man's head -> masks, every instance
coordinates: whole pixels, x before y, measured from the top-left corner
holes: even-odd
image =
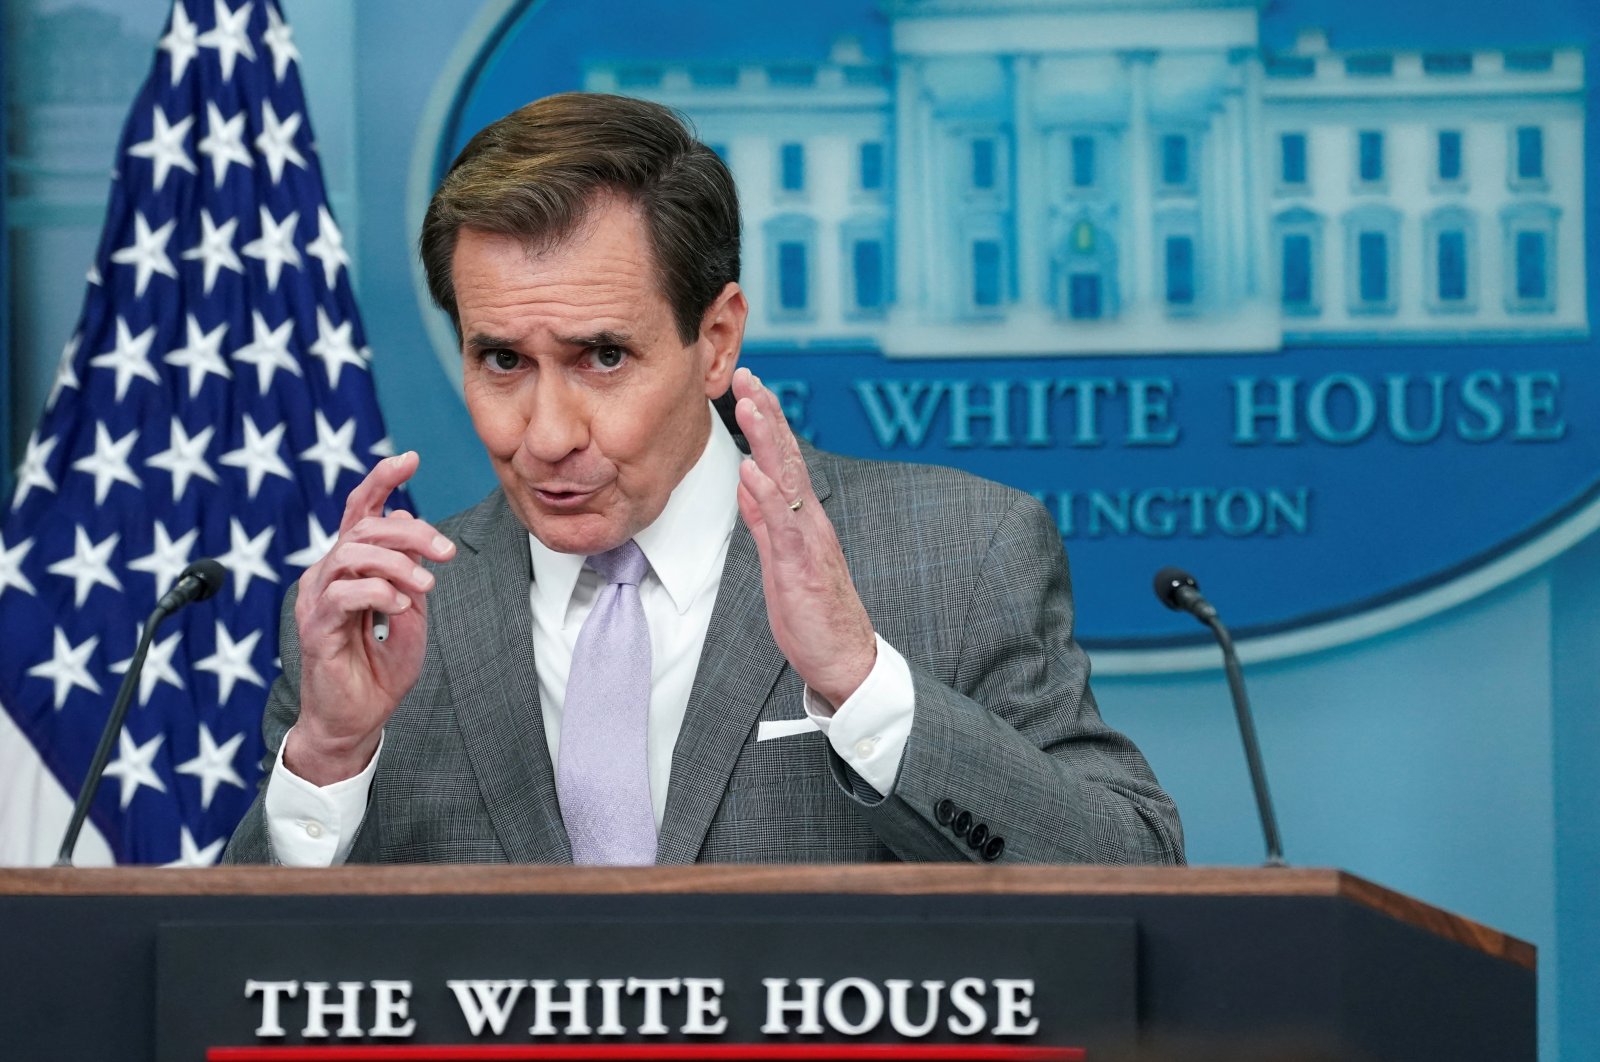
[[[420,253],[433,300],[460,325],[452,269],[456,239],[463,228],[516,237],[535,252],[561,242],[578,226],[602,192],[634,204],[646,224],[660,289],[671,307],[680,338],[687,344],[696,336],[705,310],[740,273],[740,220],[736,189],[731,175],[719,157],[692,136],[674,112],[657,104],[608,94],[565,93],[532,102],[478,132],[456,158],[430,202],[420,235]]]
[[[422,235],[422,253],[435,299],[452,315],[463,344],[463,386],[470,413],[514,512],[542,543],[561,552],[592,554],[613,548],[653,522],[704,447],[711,421],[707,400],[728,390],[748,310],[738,284],[738,213],[731,179],[721,162],[662,107],[623,98],[574,94],[532,103],[479,133],[461,154],[432,201]]]

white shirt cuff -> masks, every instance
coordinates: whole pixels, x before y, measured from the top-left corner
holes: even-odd
[[[343,864],[363,820],[371,785],[382,749],[383,738],[366,768],[357,775],[321,788],[297,776],[284,764],[283,751],[287,744],[287,733],[278,753],[264,803],[268,832],[276,859],[283,865],[301,867],[323,867]]]
[[[913,724],[915,695],[910,668],[899,652],[876,634],[877,657],[874,666],[857,690],[835,710],[807,686],[803,701],[807,715],[826,736],[837,754],[884,797],[891,793]]]

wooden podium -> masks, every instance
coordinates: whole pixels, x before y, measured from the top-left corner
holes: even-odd
[[[888,866],[714,866],[629,869],[507,866],[48,870],[0,870],[0,1059],[192,1062],[526,1059],[848,1059],[1335,1060],[1536,1059],[1534,947],[1337,870]]]

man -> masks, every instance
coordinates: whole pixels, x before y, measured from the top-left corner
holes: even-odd
[[[233,861],[454,861],[591,862],[959,860],[1181,862],[1178,816],[1135,747],[1102,723],[1087,685],[1088,661],[1072,639],[1070,592],[1058,533],[1038,503],[1018,492],[950,470],[855,461],[812,450],[796,441],[773,394],[737,362],[748,306],[740,286],[738,201],[727,169],[663,107],[620,97],[572,94],[537,101],[481,131],[461,153],[431,202],[420,243],[433,297],[451,315],[462,341],[464,396],[501,488],[437,529],[383,504],[419,465],[411,452],[382,462],[350,496],[336,545],[302,577],[284,615],[281,676],[267,708],[268,780],[226,854]],[[732,432],[710,400],[733,398]]]

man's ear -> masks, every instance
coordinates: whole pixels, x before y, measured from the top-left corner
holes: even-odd
[[[741,288],[736,282],[729,282],[707,309],[702,319],[698,343],[702,352],[704,391],[707,397],[714,399],[728,390],[737,364],[749,307]]]

